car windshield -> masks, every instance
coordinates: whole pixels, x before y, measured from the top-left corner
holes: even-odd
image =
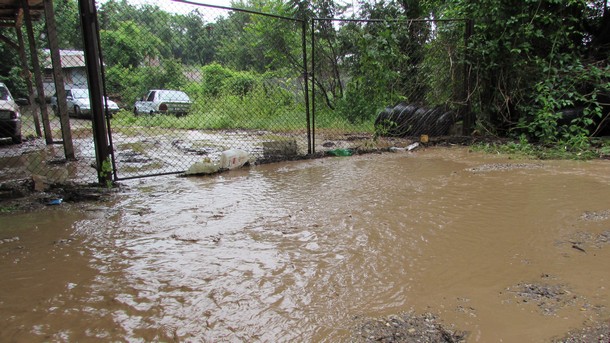
[[[72,97],[78,99],[85,98],[89,98],[88,89],[71,89]]]
[[[11,100],[11,98],[10,93],[6,87],[4,87],[0,86],[0,100]]]
[[[187,94],[181,91],[174,91],[168,90],[170,91],[163,91],[159,92],[159,99],[163,101],[190,101],[190,100]]]

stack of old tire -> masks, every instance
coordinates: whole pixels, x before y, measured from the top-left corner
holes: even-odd
[[[387,107],[379,113],[375,121],[375,129],[377,133],[383,136],[400,137],[416,137],[421,135],[436,136],[440,136],[447,135],[450,128],[458,119],[457,115],[452,111],[443,106],[438,106],[431,108],[417,105],[413,103],[409,104],[401,102],[393,107]]]

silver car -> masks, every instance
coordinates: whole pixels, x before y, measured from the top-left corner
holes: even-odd
[[[68,115],[79,118],[84,117],[91,118],[91,108],[89,94],[89,90],[85,88],[73,88],[71,89],[66,89],[66,98]],[[110,116],[119,111],[118,105],[107,97],[105,106],[107,105]],[[58,114],[57,97],[55,94],[51,99],[51,105],[53,110],[56,115]]]
[[[10,138],[13,143],[21,143],[22,139],[21,126],[22,128],[21,114],[19,106],[4,83],[0,82],[0,138]]]
[[[140,114],[155,114],[159,113],[164,114],[172,114],[178,116],[188,115],[192,103],[189,97],[185,92],[177,90],[160,90],[150,90],[147,96],[135,102],[134,107],[134,113],[136,116]]]

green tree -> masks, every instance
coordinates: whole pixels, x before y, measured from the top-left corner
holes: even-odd
[[[142,28],[136,23],[132,21],[124,21],[119,24],[116,30],[104,30],[100,32],[105,62],[109,65],[119,65],[126,68],[131,67],[135,67],[144,63],[145,59],[154,60],[160,57],[159,48],[163,46],[163,42],[144,28]]]
[[[82,50],[83,46],[83,41],[81,31],[81,27],[77,0],[56,0],[54,3],[54,8],[56,23],[58,44],[61,49],[71,49]]]

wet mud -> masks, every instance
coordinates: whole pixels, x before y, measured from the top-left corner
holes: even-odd
[[[213,176],[189,178],[170,176],[125,182],[120,193],[96,202],[68,202],[25,213],[0,214],[0,317],[0,341],[292,341],[561,342],[595,342],[608,336],[610,260],[610,167],[607,161],[531,161],[469,152],[467,148],[428,148],[415,151],[328,158],[254,166]]]

